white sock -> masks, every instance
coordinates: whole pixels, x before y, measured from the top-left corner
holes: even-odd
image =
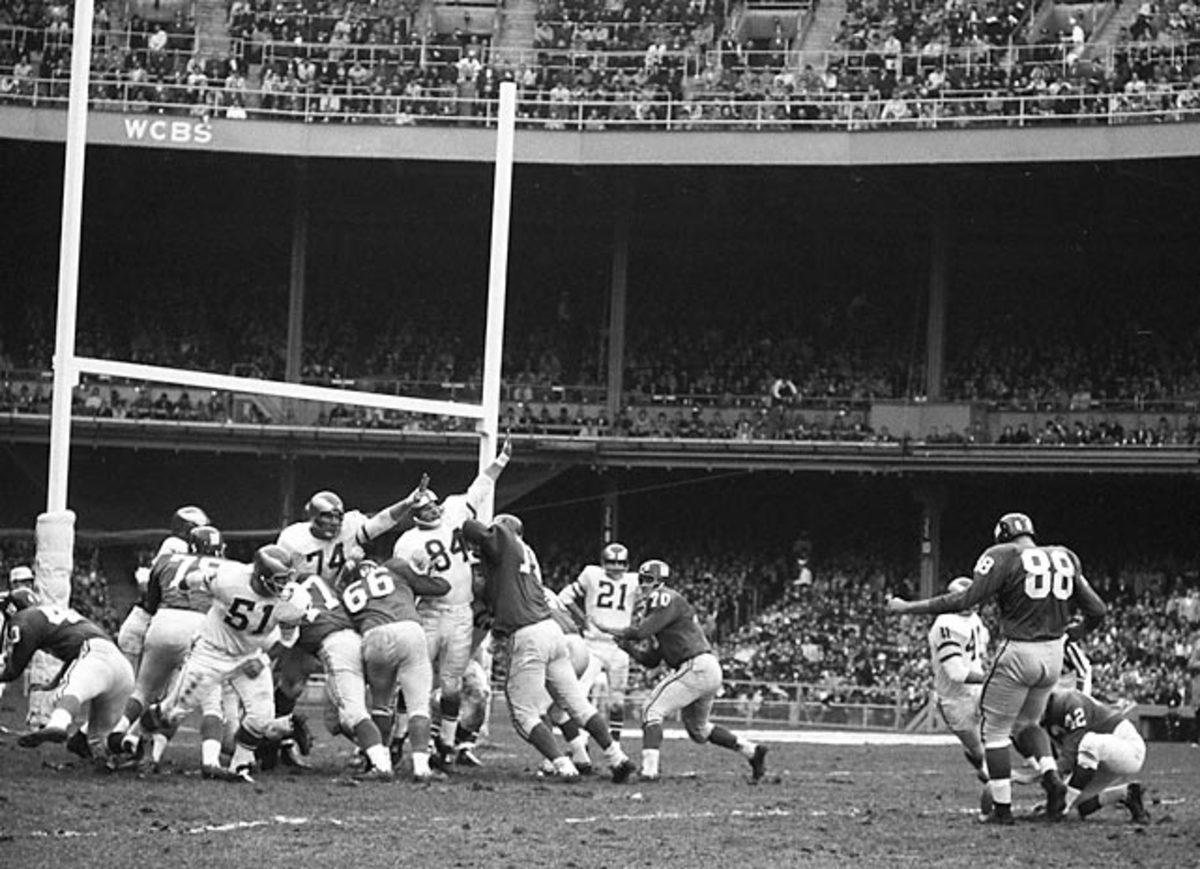
[[[1081,789],[1074,788],[1068,785],[1065,806],[1065,810],[1069,812],[1075,805],[1081,793]]]
[[[738,750],[741,755],[748,759],[752,759],[757,748],[757,744],[739,737]]]
[[[235,771],[244,766],[251,766],[254,761],[254,752],[249,748],[240,744],[237,744],[230,762],[230,768]]]
[[[1036,764],[1039,775],[1043,775],[1047,772],[1057,770],[1057,764],[1053,757],[1037,758]]]
[[[202,765],[207,766],[220,766],[220,754],[221,744],[220,740],[207,739],[202,741],[201,745]]]
[[[391,757],[388,748],[381,744],[376,744],[366,749],[365,753],[375,768],[388,772],[392,771]]]
[[[612,742],[608,748],[604,749],[604,755],[611,766],[616,766],[629,759],[618,742]]]
[[[553,760],[554,769],[561,775],[568,776],[578,776],[578,771],[573,762],[567,756],[561,756]]]
[[[574,740],[570,741],[571,755],[573,762],[577,764],[590,764],[591,760],[587,748],[589,735],[582,731]]]
[[[424,776],[429,775],[431,771],[429,765],[429,753],[426,751],[413,751],[412,756],[413,775]]]
[[[1011,805],[1012,801],[1012,785],[1011,778],[998,779],[993,777],[989,782],[993,799],[997,803]]]
[[[644,776],[655,776],[659,774],[660,749],[643,749],[641,755],[641,774]]]
[[[443,719],[440,728],[442,742],[446,747],[454,747],[459,721],[457,717],[453,719]]]
[[[151,736],[151,760],[156,763],[160,762],[164,753],[169,740],[166,735],[161,733],[153,733]]]
[[[70,712],[60,707],[56,707],[51,714],[45,726],[48,728],[52,727],[65,730],[69,728],[72,722],[72,716]],[[80,730],[86,733],[86,728],[81,725]]]

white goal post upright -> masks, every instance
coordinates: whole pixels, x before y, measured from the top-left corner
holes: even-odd
[[[491,463],[498,447],[498,421],[505,312],[512,169],[514,149],[516,92],[515,83],[501,84],[490,266],[481,404],[428,399],[251,378],[75,356],[76,323],[83,186],[83,160],[86,131],[89,50],[73,52],[64,197],[52,407],[47,511],[66,510],[69,472],[72,393],[81,373],[215,390],[269,395],[278,397],[474,419],[480,436],[479,470]],[[75,45],[91,46],[93,0],[77,0],[75,23]]]
[[[72,391],[79,378],[74,362],[81,232],[90,63],[94,13],[94,0],[76,0],[72,44],[66,139],[56,324],[47,505],[47,512],[64,511],[67,505]]]
[[[481,401],[484,414],[480,423],[479,468],[481,472],[491,463],[499,446],[498,426],[505,315],[515,130],[516,86],[514,82],[503,82],[500,86],[488,294]],[[494,498],[488,500],[483,517],[486,521],[491,518]]]

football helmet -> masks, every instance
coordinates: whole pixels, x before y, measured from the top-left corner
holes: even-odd
[[[948,592],[955,593],[967,590],[971,587],[973,581],[971,577],[959,576],[952,580],[948,585]]]
[[[201,525],[189,530],[187,537],[189,553],[206,556],[223,557],[225,552],[225,544],[220,531],[215,527],[208,525]]]
[[[311,496],[305,507],[305,514],[310,523],[310,531],[316,539],[333,540],[340,533],[345,512],[343,500],[335,493],[328,490],[322,490]]]
[[[412,517],[416,526],[425,529],[434,529],[440,526],[443,510],[442,506],[438,502],[438,497],[432,490],[426,489],[418,502],[413,508]]]
[[[1026,535],[1031,538],[1035,538],[1034,526],[1029,516],[1023,513],[1013,512],[1004,514],[997,522],[994,531],[994,539],[997,544],[1008,542],[1019,536]]]
[[[211,524],[207,514],[199,507],[192,505],[187,505],[176,510],[172,516],[170,526],[172,535],[186,541],[190,530],[194,527]]]
[[[628,549],[616,541],[605,546],[602,551],[601,558],[602,566],[606,573],[617,575],[625,572],[628,567]]]
[[[38,594],[31,588],[25,587],[19,587],[6,592],[0,599],[5,617],[11,617],[19,611],[37,606],[39,602]]]
[[[8,577],[8,585],[9,589],[26,588],[33,588],[35,579],[34,574],[31,568],[25,565],[17,565],[10,570]]]
[[[292,578],[293,573],[288,552],[276,544],[272,544],[261,547],[255,551],[253,558],[253,572],[252,583],[259,592],[267,596],[278,596]]]
[[[503,526],[509,528],[518,538],[523,538],[523,523],[520,518],[512,514],[507,513],[503,513],[496,516],[493,521],[493,524]]]
[[[640,591],[652,591],[660,587],[670,577],[670,569],[667,563],[658,559],[653,559],[643,562],[638,569],[639,587]]]

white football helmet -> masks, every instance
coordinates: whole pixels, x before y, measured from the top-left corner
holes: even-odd
[[[440,527],[443,510],[442,506],[438,503],[438,497],[433,490],[426,489],[419,503],[413,508],[412,515],[413,521],[416,526],[425,529],[435,529]]]
[[[603,568],[606,573],[614,576],[618,576],[626,572],[628,568],[628,551],[625,546],[617,542],[613,542],[604,547],[602,551],[601,562]]]

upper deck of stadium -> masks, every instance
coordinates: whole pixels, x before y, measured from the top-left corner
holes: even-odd
[[[1149,12],[1133,5],[994,2],[980,6],[954,3],[756,2],[742,4],[512,0],[506,3],[383,2],[378,4],[204,0],[109,7],[100,0],[93,43],[89,138],[92,144],[298,156],[488,162],[493,154],[498,84],[515,80],[519,91],[517,161],[528,163],[579,165],[872,165],[1053,162],[1188,157],[1200,152],[1193,122],[1200,118],[1200,65],[1194,45],[1198,18],[1190,3],[1167,3]],[[72,36],[67,5],[0,4],[0,138],[62,141]]]

